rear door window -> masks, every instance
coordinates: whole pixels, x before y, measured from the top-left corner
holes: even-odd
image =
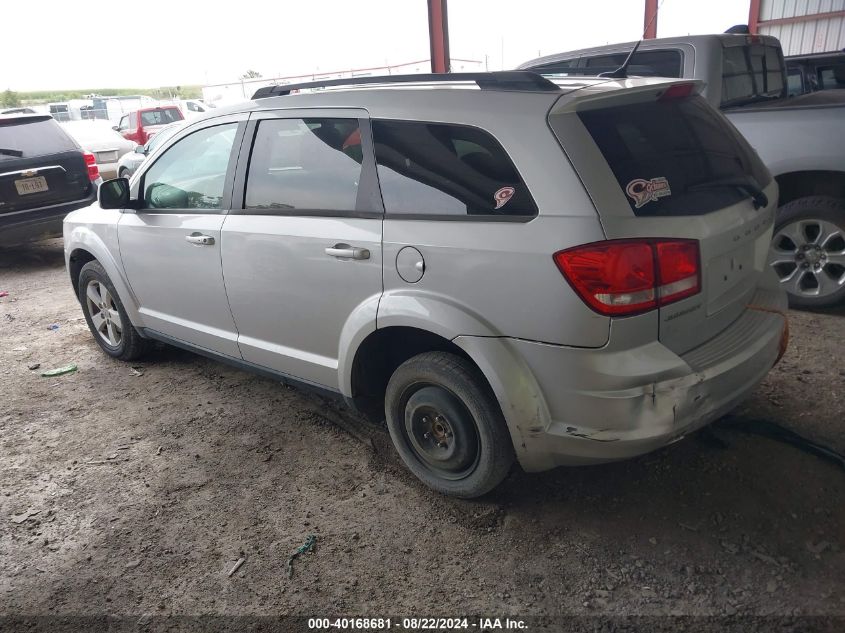
[[[720,209],[748,198],[749,193],[731,182],[748,183],[761,189],[769,183],[770,175],[748,143],[723,116],[699,96],[688,97],[604,108],[580,112],[579,117],[597,144],[626,195],[632,210],[636,216],[674,216],[703,214]]]
[[[372,125],[378,174],[386,214],[418,215],[448,218],[485,217],[489,219],[536,216],[536,204],[512,161],[500,144],[487,132],[474,127],[420,122],[375,120]]]
[[[11,158],[26,158],[75,150],[79,149],[77,145],[55,120],[47,117],[40,118],[0,119],[0,147],[8,151],[0,152],[0,164]]]
[[[362,169],[361,137],[358,118],[293,118],[288,119],[266,119],[259,122],[251,154],[247,176],[244,206],[256,213],[281,214],[295,214],[301,210],[312,211],[355,212]]]
[[[823,90],[834,89],[845,89],[845,63],[818,68],[818,72],[819,88]]]

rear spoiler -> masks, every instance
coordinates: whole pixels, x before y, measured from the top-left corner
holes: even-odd
[[[585,86],[562,96],[551,109],[550,114],[557,114],[652,101],[663,99],[680,98],[700,94],[706,85],[704,81],[688,79],[644,82],[634,79],[624,79],[620,80],[610,80]]]

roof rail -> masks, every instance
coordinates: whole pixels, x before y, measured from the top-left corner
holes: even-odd
[[[302,83],[268,86],[258,89],[254,94],[252,99],[289,95],[294,90],[335,86],[351,86],[373,84],[474,82],[483,90],[516,91],[558,91],[560,87],[534,71],[499,71],[496,72],[394,75],[322,80]]]

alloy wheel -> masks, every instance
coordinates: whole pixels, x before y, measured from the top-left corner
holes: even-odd
[[[123,323],[113,297],[106,286],[98,280],[91,280],[86,287],[86,306],[96,332],[106,344],[112,347],[118,347],[121,343],[123,336]]]
[[[792,295],[800,297],[817,298],[826,297],[840,290],[845,284],[845,233],[836,225],[828,221],[811,219],[807,220],[802,219],[785,224],[776,233],[771,244],[769,261],[784,288]]]

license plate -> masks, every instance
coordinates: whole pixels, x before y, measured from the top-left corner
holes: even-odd
[[[19,196],[48,191],[48,187],[46,178],[42,176],[17,180],[15,180],[15,186]]]
[[[107,163],[116,162],[118,159],[117,151],[105,151],[96,153],[97,159],[97,164],[103,163]]]

